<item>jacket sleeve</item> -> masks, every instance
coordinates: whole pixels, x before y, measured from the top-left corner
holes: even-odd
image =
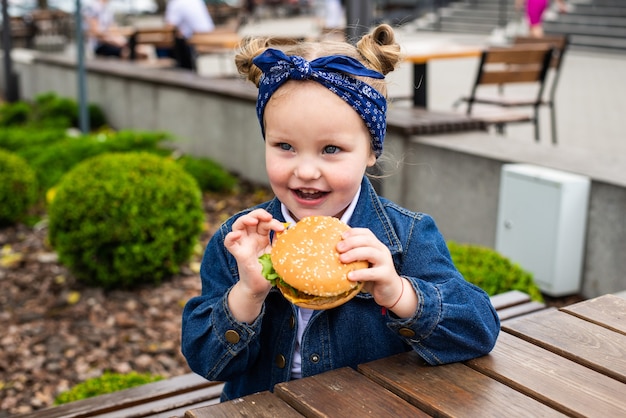
[[[404,250],[396,256],[396,265],[399,273],[410,281],[418,297],[418,306],[413,317],[406,319],[392,319],[388,325],[427,362],[434,365],[467,360],[487,354],[493,349],[500,329],[499,318],[486,292],[465,280],[453,264],[445,240],[437,228],[433,219],[429,215],[418,214],[412,228],[403,231]]]
[[[202,294],[189,300],[183,311],[181,348],[190,368],[196,373],[210,380],[227,380],[244,372],[257,357],[260,349],[259,338],[264,308],[258,318],[251,324],[238,322],[232,315],[227,304],[228,293],[238,279],[238,272],[235,260],[225,248],[223,242],[229,228],[223,225],[210,241],[204,255],[201,267]]]

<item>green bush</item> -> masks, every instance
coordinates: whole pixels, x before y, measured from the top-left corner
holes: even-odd
[[[450,241],[448,245],[453,261],[466,280],[485,290],[490,296],[512,290],[518,290],[529,294],[532,300],[543,301],[540,290],[533,280],[532,274],[526,271],[516,264],[512,263],[509,259],[492,249],[470,244],[461,244]]]
[[[72,127],[79,127],[79,105],[76,100],[57,96],[55,93],[49,92],[40,95],[36,97],[33,111],[34,115],[33,122],[41,126],[62,126],[67,128]],[[96,104],[88,104],[87,107],[90,129],[96,130],[104,126],[107,122],[103,112]]]
[[[237,178],[228,172],[220,165],[214,161],[207,158],[202,158],[187,156],[182,156],[177,160],[187,172],[191,174],[196,180],[203,191],[226,192],[232,191],[238,183]]]
[[[172,151],[158,147],[159,142],[170,138],[164,133],[121,131],[119,132],[103,132],[77,137],[67,137],[51,144],[45,144],[35,145],[24,149],[19,152],[31,165],[37,173],[40,184],[43,190],[47,190],[57,184],[63,175],[79,163],[89,158],[106,153],[115,152],[147,151],[161,155],[168,155]]]
[[[17,125],[22,125],[28,122],[30,118],[31,114],[31,106],[27,103],[23,101],[18,101],[14,103],[6,103],[0,106],[0,126],[5,127]]]
[[[65,175],[57,186],[55,195],[49,206],[49,240],[57,251],[61,262],[73,271],[78,279],[88,284],[106,288],[129,287],[145,283],[159,283],[163,279],[178,272],[180,264],[188,260],[201,230],[201,224],[204,216],[201,199],[201,192],[194,179],[172,160],[147,153],[112,153],[91,158],[82,162]]]
[[[54,404],[58,405],[76,401],[138,386],[157,381],[162,380],[163,376],[132,372],[124,374],[105,372],[102,376],[86,380],[76,385],[69,390],[61,393],[55,399]]]
[[[16,126],[26,125],[50,128],[52,127],[66,129],[72,127],[79,128],[79,106],[76,100],[57,96],[56,93],[48,92],[37,96],[34,102],[19,101],[15,103],[0,105],[0,126]],[[91,130],[96,130],[106,125],[106,118],[102,110],[96,104],[88,104],[87,107]]]
[[[31,126],[14,126],[0,129],[0,148],[7,150],[16,152],[24,157],[23,153],[34,147],[40,147],[40,149],[44,149],[53,144],[61,141],[67,138],[67,134],[65,133],[65,129],[57,128],[51,128],[43,129]]]
[[[0,226],[9,225],[14,223],[23,218],[27,211],[37,201],[37,182],[35,173],[25,160],[13,153],[6,151],[0,149]]]

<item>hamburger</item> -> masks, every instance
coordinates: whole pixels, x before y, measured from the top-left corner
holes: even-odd
[[[306,217],[276,236],[272,244],[271,252],[260,257],[264,277],[280,290],[285,298],[300,307],[319,310],[333,308],[345,303],[357,295],[363,286],[362,282],[354,282],[347,279],[348,272],[369,267],[368,261],[359,261],[346,264],[340,261],[336,245],[342,239],[341,234],[351,228],[338,219],[330,216],[311,216]]]

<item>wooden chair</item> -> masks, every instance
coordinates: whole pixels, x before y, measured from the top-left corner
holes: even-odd
[[[158,27],[156,28],[135,28],[129,38],[129,48],[130,50],[129,59],[133,61],[139,59],[138,49],[137,47],[141,45],[151,45],[157,48],[173,49],[175,46],[175,32],[174,28]]]
[[[460,98],[455,104],[456,108],[462,101],[467,103],[466,113],[482,120],[489,125],[494,125],[499,133],[503,133],[506,125],[512,123],[525,123],[530,122],[534,124],[535,140],[539,141],[539,108],[542,103],[543,94],[547,71],[552,55],[552,49],[547,43],[537,45],[521,45],[509,47],[491,47],[482,52],[475,82],[469,96]],[[507,97],[501,94],[491,97],[479,94],[482,87],[489,86],[498,86],[501,93],[507,85],[519,84],[524,83],[530,85],[536,92],[533,96],[520,98]],[[507,110],[493,113],[472,114],[475,104],[488,105]],[[533,107],[532,113],[511,112],[512,108]]]
[[[557,132],[556,121],[555,100],[556,90],[563,61],[563,58],[569,44],[569,35],[547,35],[541,38],[529,37],[516,37],[513,42],[514,45],[548,44],[553,48],[552,59],[550,64],[551,76],[547,76],[551,79],[547,96],[542,100],[542,105],[548,106],[551,117],[552,143],[557,144]]]

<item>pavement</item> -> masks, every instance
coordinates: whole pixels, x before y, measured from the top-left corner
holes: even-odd
[[[626,54],[583,51],[571,49],[566,53],[557,90],[556,103],[558,139],[557,147],[588,150],[591,159],[595,154],[610,155],[626,152]],[[478,58],[437,59],[429,63],[428,75],[429,109],[449,111],[453,109],[452,105],[460,96],[468,94],[473,82],[478,64]],[[270,18],[248,23],[238,31],[243,35],[317,36],[321,30],[321,21],[316,17],[300,16],[284,18]],[[396,29],[396,35],[404,50],[429,42],[448,42],[483,45],[494,43],[493,37],[470,34],[421,32],[416,27],[409,24]],[[412,90],[412,69],[409,63],[403,63],[397,70],[388,75],[391,97],[405,96]],[[201,60],[199,73],[209,75],[235,72],[231,57],[218,57],[214,62]],[[534,142],[532,123],[508,126],[505,138],[498,136],[499,140]],[[545,109],[540,113],[541,139],[537,146],[544,147],[554,147],[551,143],[549,112]]]

